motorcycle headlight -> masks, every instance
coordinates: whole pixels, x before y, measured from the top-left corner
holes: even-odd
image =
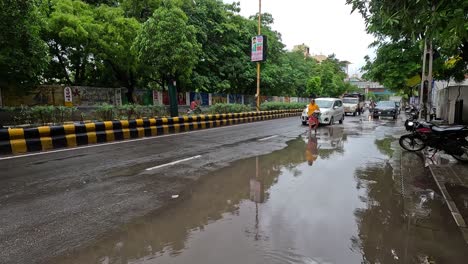
[[[409,127],[413,127],[414,126],[414,122],[410,122],[412,121],[408,122],[407,124]]]

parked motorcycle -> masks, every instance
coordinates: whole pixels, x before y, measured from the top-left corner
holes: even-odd
[[[436,154],[439,151],[443,151],[460,161],[468,163],[468,143],[467,139],[468,135],[468,127],[462,126],[451,126],[443,127],[434,125],[434,124],[422,121],[408,120],[405,123],[406,130],[411,132],[410,134],[406,134],[400,137],[399,142],[400,146],[406,150],[411,151],[420,151],[428,147],[434,149]]]

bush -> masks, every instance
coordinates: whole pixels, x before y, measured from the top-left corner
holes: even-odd
[[[130,104],[126,104],[128,105],[124,105],[117,107],[117,117],[120,119],[125,119],[144,118],[148,118],[162,116],[168,115],[165,106],[161,105],[144,105]]]
[[[98,107],[95,112],[97,117],[100,121],[107,121],[112,120],[114,119],[115,111],[115,107],[112,105],[105,103],[99,106]]]
[[[76,107],[71,107],[59,106],[55,108],[54,123],[61,123],[72,120],[73,112],[78,110],[77,109]]]
[[[286,110],[299,109],[303,109],[305,108],[307,104],[305,103],[292,103],[274,102],[265,102],[260,105],[260,109],[263,111],[276,110]]]
[[[252,111],[251,107],[247,105],[239,104],[226,104],[220,103],[218,104],[213,105],[209,108],[208,112],[214,114],[232,113],[236,113],[247,112]]]
[[[165,116],[169,115],[168,114],[166,107],[163,105],[152,105],[154,106],[149,106],[150,110],[151,108],[151,117]]]
[[[5,110],[8,111],[12,118],[13,123],[12,125],[42,124],[57,123],[62,123],[66,121],[70,121],[72,118],[73,112],[78,109],[74,107],[56,106],[47,105],[45,106],[35,106],[31,107],[22,105],[19,107],[6,107]]]

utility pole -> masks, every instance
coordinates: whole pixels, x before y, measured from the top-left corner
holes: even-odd
[[[256,109],[258,111],[260,111],[260,81],[261,63],[259,62],[257,62],[257,89],[256,96],[257,94]],[[258,35],[261,35],[261,0],[259,0],[259,4],[258,23]]]
[[[426,37],[425,42],[423,57],[423,62],[421,83],[420,92],[419,94],[420,98],[420,118],[424,118],[426,120],[430,120],[430,114],[432,106],[432,91],[433,77],[432,73],[433,67],[433,53],[432,40],[427,39]]]

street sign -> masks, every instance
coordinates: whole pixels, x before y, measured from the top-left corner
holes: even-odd
[[[251,61],[254,62],[262,62],[266,60],[267,50],[267,37],[263,35],[260,35],[253,37],[251,43]]]
[[[65,87],[64,90],[64,96],[65,106],[69,106],[69,107],[73,106],[72,99],[72,91],[70,87]]]

